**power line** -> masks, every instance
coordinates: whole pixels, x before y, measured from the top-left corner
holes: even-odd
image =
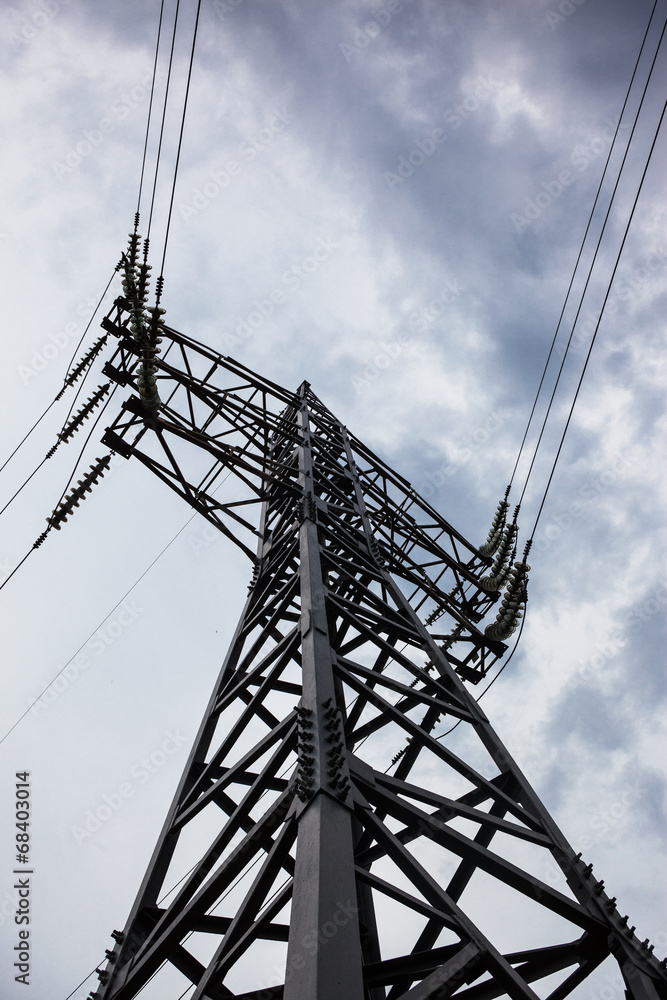
[[[0,510],[0,515],[2,515],[37,473],[42,466],[52,457],[60,444],[64,440],[62,436],[67,427],[68,422],[77,399],[84,386],[91,369],[88,368],[84,375],[75,397],[62,426],[55,445],[50,449],[42,460],[7,502]],[[116,389],[117,385],[112,392],[112,396]]]
[[[100,297],[77,345],[75,349],[72,357],[68,365],[68,374],[84,339],[110,287],[115,275],[118,271],[118,267],[114,267],[114,269],[104,291]]]
[[[23,438],[8,457],[0,468],[0,472],[4,469],[11,459],[18,451],[30,435],[36,428],[41,421],[58,400],[57,396],[51,402]]]
[[[147,154],[148,141],[152,114],[152,110],[158,58],[160,40],[164,8],[164,0],[162,0],[160,10],[159,20],[156,44],[150,97],[143,154],[136,213],[138,217],[140,208]]]
[[[90,640],[113,613],[129,595],[188,526],[197,515],[196,511],[182,526],[117,602],[68,660],[63,667],[53,678],[10,729],[0,740],[0,744],[8,737],[63,672],[72,661],[83,649]],[[221,489],[231,473],[230,470],[217,488],[216,493]],[[22,561],[23,563],[30,553],[30,551]],[[13,572],[17,572],[18,565]]]
[[[106,295],[113,280],[116,271],[115,268],[88,322],[76,347],[73,355],[67,367],[67,372],[69,373],[74,360],[102,302]],[[0,471],[4,469],[9,462],[22,446],[48,412],[59,399],[62,392],[62,389],[37,420],[1,466]],[[63,390],[67,385],[67,376],[63,384]],[[77,391],[74,401],[75,402],[81,387]]]
[[[0,510],[0,515],[2,515],[37,473],[39,470],[52,455],[54,450],[52,448],[47,454],[7,502]]]
[[[163,276],[172,214],[175,191],[178,170],[188,101],[191,78],[193,66],[199,19],[201,7],[201,0],[198,0],[193,36],[183,110],[173,180],[168,216],[164,242],[162,262],[159,275]]]
[[[667,26],[667,19],[662,30],[640,101],[634,120],[631,133],[627,144],[611,197],[589,269],[583,290],[580,297],[579,303],[567,343],[565,353],[561,362],[555,382],[534,450],[519,502],[523,500],[542,440],[551,411],[564,366],[567,355],[582,308],[606,228],[632,142],[657,58]],[[604,301],[606,303],[618,262],[618,258],[608,286]],[[636,204],[636,199],[629,219],[631,220]],[[645,175],[645,170],[639,187],[641,191],[641,184]],[[649,154],[649,160],[653,149],[653,145]],[[599,326],[599,319],[596,328],[596,333]],[[625,239],[624,235],[623,244]],[[542,506],[544,501],[543,497]]]
[[[0,740],[0,744],[7,738],[54,683],[72,661],[83,649],[91,639],[113,613],[131,593],[159,560],[173,543],[197,515],[195,513],[188,519],[168,543],[163,548],[147,567],[100,622],[60,670],[33,701],[5,735]]]
[[[475,700],[478,703],[487,692],[503,671],[509,664],[515,653],[519,645],[525,622],[525,610],[524,615],[515,644],[507,659],[486,687]],[[455,730],[463,720],[459,719],[452,727],[434,739],[440,740]],[[396,761],[394,761],[383,773],[387,773]]]
[[[179,164],[183,137],[194,58],[201,4],[199,0],[197,8],[184,102],[179,135],[176,161],[174,171],[161,268],[161,275],[164,269]],[[147,251],[155,199],[165,121],[180,5],[180,0],[177,1],[171,45],[169,67],[163,109],[152,194],[146,245]],[[141,173],[135,221],[135,229],[139,219],[139,213],[145,170],[160,41],[164,9],[164,0],[162,0],[160,10],[147,123],[144,144]],[[117,269],[115,268],[83,332],[68,366],[68,372],[103,300],[107,293]],[[0,468],[2,470],[57,401],[57,396],[32,427]],[[49,457],[50,452],[39,464],[2,509],[0,515],[12,503]],[[90,368],[84,376],[65,419],[65,425],[70,416],[89,373]],[[61,497],[65,494],[76,471],[80,455]],[[24,564],[29,552],[19,565]],[[91,438],[92,430],[85,443]],[[2,585],[10,580],[8,576]],[[11,575],[20,567],[16,566]]]
[[[653,153],[667,108],[667,102],[665,102],[639,186],[625,230],[602,306],[587,354],[564,429],[535,521],[531,535],[533,537],[546,500],[547,495],[563,445],[579,393],[608,299],[629,230]]]
[[[79,454],[75,462],[73,470],[64,489],[61,494],[56,504],[55,510],[60,504],[68,489],[80,463],[83,453],[98,422],[118,387],[116,385],[98,414]],[[23,558],[0,585],[0,590],[4,588],[18,570],[25,562],[34,550],[40,547],[51,529],[51,523],[49,523],[46,530],[41,534]],[[46,460],[49,456],[48,454],[23,485],[5,506],[4,511],[32,477]]]
[[[171,44],[170,54],[166,85],[163,106],[161,123],[156,160],[155,172],[154,176],[149,215],[148,230],[146,235],[149,239],[150,236],[156,191],[160,162],[161,153],[168,99],[170,84],[177,27],[180,5],[180,0],[177,0]]]
[[[622,120],[629,98],[656,8],[658,0],[655,1],[627,90],[616,128],[591,210],[585,232],[581,242],[578,254],[552,341],[520,446],[510,480],[510,488],[513,483],[536,408],[565,312],[590,228],[594,215],[620,128]],[[566,350],[563,360],[567,354]]]
[[[36,546],[36,542],[31,549],[29,549],[25,556],[22,559],[14,568],[3,581],[0,585],[0,591],[9,582],[18,570],[23,565],[30,555]],[[0,739],[0,744],[2,741]]]

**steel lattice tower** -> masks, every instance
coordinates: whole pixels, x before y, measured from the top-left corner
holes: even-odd
[[[480,549],[466,540],[336,419],[305,383],[292,393],[163,325],[158,332],[170,347],[159,360],[156,337],[138,338],[129,301],[118,299],[104,326],[119,342],[105,376],[134,390],[103,441],[121,456],[137,458],[248,554],[255,568],[247,600],[168,815],[124,931],[116,932],[96,997],[112,1000],[135,998],[154,976],[155,996],[260,1000],[416,1000],[454,996],[468,1000],[564,998],[611,954],[617,959],[631,1000],[667,1000],[667,974],[647,943],[639,941],[583,858],[574,852],[500,740],[466,684],[476,684],[501,655],[525,603],[526,562],[512,563],[517,525],[505,522],[506,500],[500,506],[488,543]],[[227,476],[244,494],[225,500]]]

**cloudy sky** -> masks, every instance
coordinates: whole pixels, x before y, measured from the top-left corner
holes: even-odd
[[[204,0],[165,270],[167,322],[290,388],[307,378],[322,401],[474,542],[481,543],[510,476],[651,10],[648,0],[415,2]],[[66,997],[101,960],[112,930],[126,919],[245,596],[250,569],[245,559],[140,467],[120,460],[60,532],[53,532],[2,590],[4,681],[0,736],[4,736],[71,659],[69,669],[2,742],[0,813],[0,959],[10,999],[25,995],[13,979],[14,773],[30,770],[33,801],[33,997]],[[667,604],[664,514],[664,323],[667,276],[665,135],[658,138],[555,477],[535,536],[527,623],[514,660],[482,704],[575,848],[582,851],[661,958],[667,950],[664,904],[664,611]],[[17,0],[0,11],[3,207],[0,222],[3,461],[58,393],[77,344],[125,246],[136,206],[159,8],[158,1]],[[662,109],[666,66],[659,54],[520,519],[523,540],[530,534]],[[85,441],[81,432],[39,471],[1,518],[0,577],[6,579],[42,531]],[[195,3],[183,8],[150,240],[159,273]],[[71,391],[50,412],[0,476],[3,507],[52,447],[72,399]],[[591,230],[597,238],[667,10],[660,0]],[[90,818],[124,783],[132,793],[92,832]],[[85,450],[83,469],[104,452],[98,438],[117,410],[117,395]],[[597,997],[622,997],[614,966],[599,973]],[[579,303],[575,295],[565,313],[563,345]],[[513,491],[519,496],[528,463],[522,461]],[[283,298],[272,311],[265,305],[277,289]],[[79,354],[98,336],[95,322]],[[72,995],[85,998],[96,979]]]

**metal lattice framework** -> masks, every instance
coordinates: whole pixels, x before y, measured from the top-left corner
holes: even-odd
[[[465,682],[476,683],[505,650],[504,643],[485,634],[483,620],[501,595],[482,582],[492,563],[350,433],[304,384],[293,394],[165,326],[161,334],[170,347],[153,368],[161,405],[151,411],[133,394],[103,440],[120,455],[136,457],[248,554],[255,565],[249,595],[175,797],[128,921],[100,973],[103,1000],[141,996],[267,1000],[402,1000],[566,997],[611,953],[617,958],[630,996],[636,1000],[667,1000],[667,975],[579,855],[574,853],[490,725]],[[141,354],[128,329],[127,303],[120,299],[104,325],[120,342],[104,374],[136,391]]]

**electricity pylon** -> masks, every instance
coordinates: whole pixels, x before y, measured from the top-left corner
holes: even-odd
[[[164,325],[156,312],[151,334],[142,328],[132,303],[120,298],[103,325],[119,342],[104,375],[134,390],[102,440],[117,454],[138,459],[248,555],[254,567],[247,600],[174,799],[124,931],[115,931],[95,999],[124,1000],[135,997],[242,998],[246,1000],[409,1000],[567,997],[610,954],[617,958],[631,1000],[667,1000],[667,973],[647,942],[640,942],[584,859],[574,852],[492,728],[470,689],[502,655],[526,603],[526,560],[516,562],[516,520],[506,523],[507,499],[501,502],[486,545],[473,546],[337,420],[305,383],[292,393]],[[491,609],[505,591],[495,619]]]

